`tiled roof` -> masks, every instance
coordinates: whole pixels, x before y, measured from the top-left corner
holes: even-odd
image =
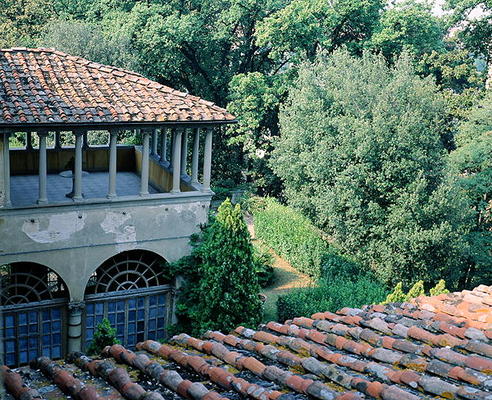
[[[45,358],[38,359],[32,369],[21,368],[16,372],[5,372],[7,386],[18,395],[29,392],[23,399],[35,399],[41,391],[48,399],[47,388],[59,395],[61,390],[75,398],[88,399],[104,398],[115,399],[125,396],[129,400],[191,399],[196,400],[213,400],[249,398],[257,400],[305,400],[309,398],[323,400],[381,399],[388,400],[436,399],[492,399],[492,288],[482,285],[472,291],[417,299],[412,303],[366,306],[361,309],[345,308],[336,313],[324,312],[282,323],[271,322],[255,330],[239,327],[229,335],[209,331],[201,340],[182,334],[174,337],[167,345],[149,340],[137,345],[138,351],[134,353],[118,344],[105,349],[101,359],[91,359],[79,354],[71,355],[67,364],[53,362]],[[52,381],[58,386],[49,386]]]
[[[161,122],[207,122],[232,121],[236,119],[224,109],[200,98],[173,89],[148,79],[136,73],[121,69],[96,63],[55,50],[42,48],[38,49],[15,48],[0,50],[0,125],[25,124],[91,124]]]

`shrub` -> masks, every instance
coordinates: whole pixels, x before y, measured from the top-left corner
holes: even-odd
[[[116,336],[116,329],[112,327],[108,319],[104,318],[97,326],[94,334],[93,339],[87,351],[88,354],[100,354],[103,349],[107,346],[120,343]]]
[[[441,279],[436,285],[435,287],[431,288],[429,292],[430,296],[437,296],[437,295],[449,293],[449,289],[448,291],[445,286],[446,284],[445,280]]]
[[[274,279],[273,258],[271,254],[261,248],[255,246],[254,249],[253,258],[254,268],[260,287],[263,288],[267,287],[272,284]]]
[[[406,296],[402,289],[403,283],[399,282],[395,287],[391,293],[389,293],[385,300],[382,304],[395,303],[400,302],[404,302],[406,298]]]
[[[220,330],[227,331],[239,325],[254,326],[260,322],[262,315],[262,306],[258,295],[260,289],[256,272],[256,263],[253,254],[253,248],[247,228],[242,216],[240,205],[233,206],[227,198],[219,208],[216,217],[211,219],[210,224],[204,228],[200,236],[193,236],[192,241],[193,250],[192,255],[184,258],[172,266],[172,273],[184,275],[186,282],[184,286],[180,291],[177,308],[177,313],[180,318],[179,329],[199,335],[206,330]]]
[[[284,258],[296,269],[313,277],[317,278],[321,276],[322,265],[325,255],[331,251],[330,246],[321,236],[319,231],[311,224],[309,220],[293,209],[289,207],[282,205],[272,198],[266,198],[262,199],[256,199],[255,203],[250,207],[254,217],[255,230],[256,236],[275,251],[279,255]]]
[[[424,284],[422,280],[419,280],[411,287],[407,294],[405,298],[405,301],[409,301],[420,296],[424,296],[425,294],[424,288]]]
[[[359,307],[365,304],[369,304],[378,303],[385,298],[387,292],[384,286],[369,277],[360,277],[356,280],[341,280],[335,281],[324,279],[320,280],[316,286],[297,289],[286,295],[280,296],[277,302],[279,321],[301,316],[310,316],[314,313],[319,312],[330,311],[334,312],[344,307]]]

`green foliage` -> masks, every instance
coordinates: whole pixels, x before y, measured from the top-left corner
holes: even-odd
[[[395,286],[395,287],[392,292],[388,294],[385,300],[382,304],[394,303],[398,302],[403,302],[406,300],[406,296],[402,288],[404,283],[400,282]]]
[[[480,283],[486,283],[492,281],[492,93],[489,92],[485,97],[472,111],[465,122],[461,124],[456,140],[458,148],[450,156],[449,161],[452,174],[456,177],[455,184],[465,194],[468,206],[474,213],[469,221],[469,231],[467,239],[469,245],[463,274],[460,281],[460,286],[470,288]]]
[[[138,65],[131,48],[131,39],[128,35],[111,33],[104,32],[102,25],[94,23],[74,21],[62,21],[54,21],[47,25],[43,32],[39,41],[40,45],[44,47],[52,47],[69,54],[83,57],[89,60],[132,70],[138,69]]]
[[[441,118],[444,113],[444,102],[432,80],[417,77],[411,60],[404,56],[390,68],[381,56],[366,54],[361,58],[352,57],[346,52],[340,51],[304,66],[280,116],[282,137],[276,141],[272,162],[273,170],[282,178],[289,203],[311,219],[340,245],[343,251],[374,270],[378,277],[390,285],[402,280],[406,284],[419,279],[433,282],[446,275],[456,283],[461,273],[460,266],[466,245],[463,241],[466,208],[460,195],[445,183],[445,154],[441,138],[444,131]]]
[[[419,280],[412,286],[408,292],[405,297],[405,301],[409,301],[412,299],[425,295],[424,284],[423,280]]]
[[[449,26],[460,26],[456,33],[458,38],[466,50],[472,53],[477,57],[483,57],[490,66],[492,51],[492,3],[488,0],[448,0],[444,3],[446,7],[451,13]]]
[[[404,51],[419,57],[426,53],[442,49],[443,45],[444,27],[441,21],[437,17],[433,15],[430,4],[414,0],[406,0],[404,1],[395,3],[392,7],[388,7],[382,15],[370,41],[367,46],[378,51],[379,51],[389,60],[396,58]]]
[[[446,283],[444,279],[441,279],[434,287],[429,290],[429,295],[432,296],[437,296],[441,294],[445,294],[450,292],[446,288]]]
[[[312,225],[308,219],[289,207],[282,205],[272,198],[267,198],[263,199],[257,199],[256,203],[252,207],[256,236],[275,251],[279,255],[284,258],[296,269],[311,276],[316,278],[321,276],[322,265],[325,254],[330,253],[330,246],[325,240],[321,238],[320,232]]]
[[[334,312],[344,307],[360,307],[366,304],[372,304],[381,302],[385,297],[387,292],[384,286],[367,276],[362,276],[355,280],[333,280],[323,279],[318,282],[316,286],[296,289],[288,294],[279,297],[277,301],[278,313],[278,320],[282,321],[296,317],[305,316],[310,316],[314,313],[328,311]]]
[[[104,318],[97,326],[92,340],[90,345],[87,351],[88,354],[92,354],[96,355],[100,354],[103,349],[107,346],[120,343],[116,336],[116,329],[112,327],[108,319]]]
[[[178,305],[178,314],[181,318],[181,329],[197,334],[207,330],[219,330],[227,331],[239,325],[254,326],[260,322],[262,315],[262,306],[258,295],[260,288],[257,275],[259,259],[255,260],[253,248],[248,231],[243,219],[239,205],[233,206],[230,201],[226,199],[221,205],[216,216],[208,226],[204,227],[201,237],[193,237],[193,251],[191,256],[183,259],[172,267],[171,275],[182,274],[187,281],[180,294]]]
[[[254,246],[253,259],[254,264],[254,268],[260,287],[263,288],[270,286],[273,283],[274,279],[273,256],[269,252],[258,246]]]

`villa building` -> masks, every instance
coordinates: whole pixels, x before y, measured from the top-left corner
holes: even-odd
[[[174,261],[189,253],[189,238],[207,219],[211,198],[212,138],[224,124],[235,123],[234,117],[225,110],[205,100],[172,89],[132,72],[99,64],[50,49],[16,49],[0,50],[0,312],[3,361],[10,366],[22,365],[39,356],[61,358],[69,352],[86,349],[99,322],[106,317],[117,330],[117,335],[122,344],[131,348],[138,342],[166,338],[166,326],[173,322],[175,282],[166,280],[162,273],[166,263]],[[25,144],[21,149],[13,141],[21,135]],[[127,137],[135,138],[138,145],[128,144]],[[99,145],[91,143],[90,137],[97,137]]]

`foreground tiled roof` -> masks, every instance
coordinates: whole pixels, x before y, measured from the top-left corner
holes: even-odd
[[[336,313],[326,312],[281,323],[271,322],[256,330],[240,327],[228,335],[209,331],[202,340],[183,334],[174,337],[168,345],[150,341],[138,344],[136,353],[117,345],[105,348],[101,359],[91,359],[76,353],[64,363],[57,363],[45,358],[38,359],[30,369],[26,367],[13,371],[2,369],[7,385],[19,399],[62,398],[63,392],[77,399],[113,399],[146,400],[175,399],[212,400],[249,398],[259,400],[305,400],[309,398],[323,400],[341,400],[371,398],[390,400],[437,399],[492,399],[492,287],[480,286],[473,291],[418,299],[412,303],[367,306],[360,309],[345,308]]]
[[[182,121],[193,122],[202,122],[233,121],[234,117],[225,110],[212,103],[191,95],[183,93],[148,79],[136,73],[92,62],[51,49],[37,49],[16,48],[0,50],[0,125],[19,124],[57,124],[113,123],[172,122]]]

